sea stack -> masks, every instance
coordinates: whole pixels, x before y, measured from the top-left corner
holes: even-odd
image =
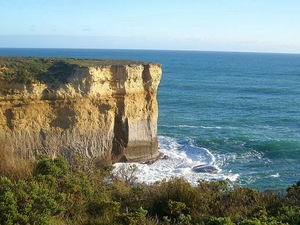
[[[91,159],[98,158],[112,162],[129,161],[147,161],[158,157],[157,134],[158,102],[156,98],[158,86],[162,75],[161,65],[156,63],[148,63],[136,61],[108,60],[57,59],[47,58],[0,58],[0,131],[2,139],[13,152],[23,158],[34,158],[40,154],[47,154],[53,157],[61,154],[67,158],[74,154]]]

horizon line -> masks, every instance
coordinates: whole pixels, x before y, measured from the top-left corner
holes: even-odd
[[[300,55],[300,51],[299,53],[291,52],[282,52],[262,51],[241,51],[221,50],[203,50],[195,49],[197,50],[185,49],[149,49],[135,48],[137,49],[131,48],[88,48],[60,47],[0,47],[0,49],[47,49],[52,50],[50,49],[57,50],[116,50],[135,51],[173,51],[192,52],[205,52],[210,53],[208,52],[217,53],[244,53],[263,54],[283,54],[296,55]]]

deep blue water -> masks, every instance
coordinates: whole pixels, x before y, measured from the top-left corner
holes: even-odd
[[[244,186],[254,187],[260,189],[281,189],[300,181],[300,55],[283,54],[209,52],[175,51],[122,50],[91,50],[59,49],[0,49],[0,56],[33,56],[91,58],[130,59],[157,62],[163,64],[163,75],[158,93],[159,107],[159,114],[158,131],[160,136],[169,137],[184,146],[183,151],[193,151],[194,146],[207,149],[216,157],[218,166],[224,171],[229,171],[240,176],[235,182]]]

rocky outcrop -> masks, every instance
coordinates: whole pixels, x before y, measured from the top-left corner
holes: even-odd
[[[11,149],[24,158],[34,158],[37,154],[45,153],[54,157],[59,154],[68,157],[75,153],[91,159],[100,158],[114,162],[121,161],[144,161],[155,158],[159,155],[157,144],[157,129],[158,107],[156,97],[158,86],[162,73],[160,64],[125,61],[99,62],[94,65],[84,66],[75,64],[72,71],[65,80],[55,79],[46,82],[37,80],[25,83],[0,81],[0,131]]]

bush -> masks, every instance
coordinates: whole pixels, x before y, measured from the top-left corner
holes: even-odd
[[[295,185],[293,185],[287,189],[287,192],[286,199],[290,204],[295,205],[293,204],[300,206],[300,181]]]
[[[281,221],[290,225],[299,225],[300,223],[300,207],[296,206],[284,206],[279,210],[277,218]]]
[[[117,169],[116,170],[112,175],[113,180],[115,180],[126,183],[127,184],[134,184],[137,178],[136,175],[138,167],[134,164],[130,165],[123,164]]]
[[[11,179],[2,175],[0,179],[0,224],[75,224],[98,224],[163,224],[167,225],[171,224],[228,225],[296,225],[300,224],[299,185],[293,185],[287,191],[286,195],[282,196],[271,192],[260,192],[251,188],[239,187],[229,187],[228,182],[216,182],[200,181],[197,186],[193,186],[182,178],[173,178],[168,181],[164,180],[150,185],[127,182],[121,179],[111,179],[110,169],[97,167],[78,163],[70,167],[63,158],[52,159],[46,156],[41,156],[36,163],[32,172],[26,179]]]
[[[54,192],[44,187],[44,184],[33,181],[28,181],[20,180],[16,183],[12,183],[8,178],[0,178],[0,220],[1,224],[47,224],[52,216],[56,216],[64,212],[65,208],[63,207],[66,196],[63,194]]]
[[[48,156],[43,155],[41,156],[40,156],[36,165],[34,169],[34,175],[44,175],[61,176],[66,175],[68,171],[68,165],[66,161],[61,157],[59,157],[53,160]]]
[[[207,221],[207,225],[234,225],[234,224],[229,217],[221,218],[217,218],[213,217],[211,218]]]
[[[90,220],[95,222],[96,221],[101,221],[102,223],[111,224],[115,219],[115,218],[119,216],[121,206],[119,202],[111,201],[103,201],[99,200],[101,201],[94,201],[89,203],[87,210]]]
[[[14,186],[12,182],[8,178],[4,177],[0,178],[0,224],[6,225],[10,225],[15,223],[14,222],[18,216],[17,201],[16,197],[14,196],[13,187]]]
[[[129,225],[134,225],[145,224],[146,220],[147,220],[146,216],[147,214],[147,210],[145,210],[141,207],[140,209],[135,212],[131,213],[122,213],[121,215],[117,216],[115,220],[118,224]]]

